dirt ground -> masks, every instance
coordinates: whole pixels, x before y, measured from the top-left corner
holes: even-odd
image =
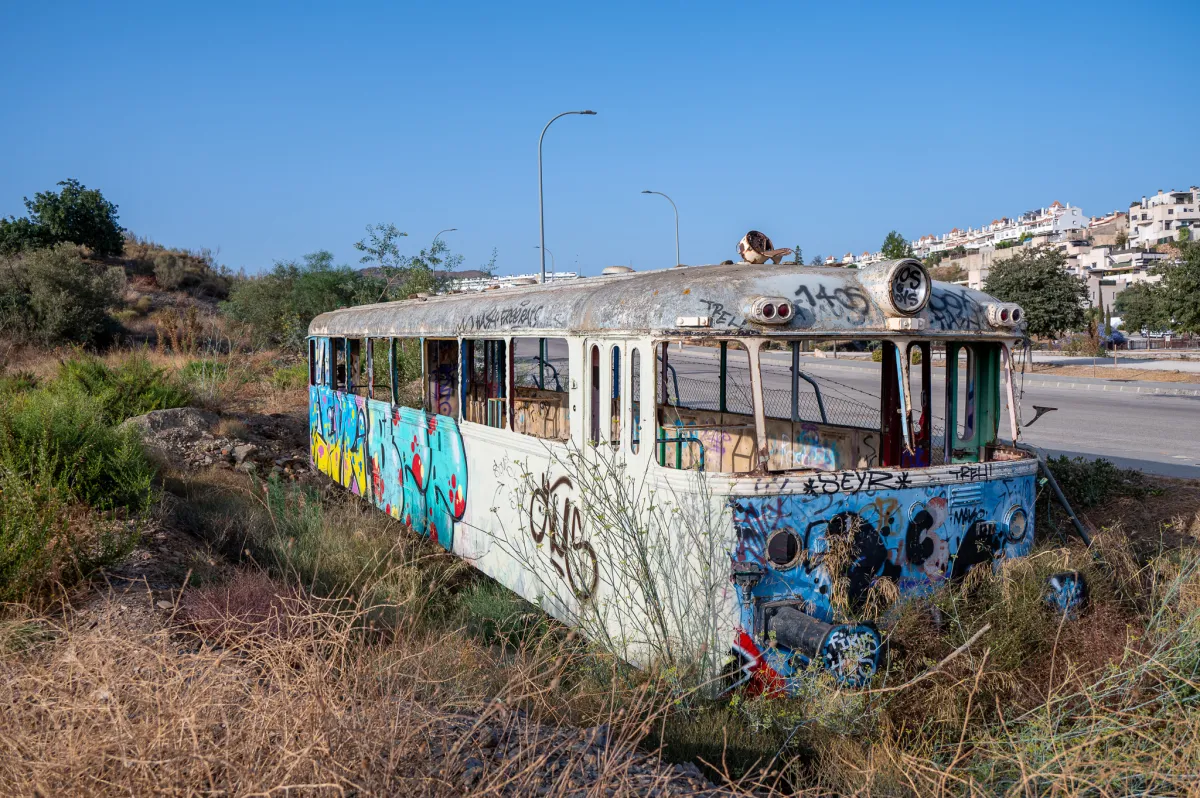
[[[1112,366],[1110,361],[1097,360],[1096,367],[1076,365],[1065,366],[1049,364],[1036,364],[1027,372],[1033,374],[1073,377],[1095,377],[1112,380],[1129,380],[1149,382],[1182,383],[1193,383],[1200,384],[1200,373],[1174,370],[1168,371]],[[1106,361],[1110,365],[1103,365]]]

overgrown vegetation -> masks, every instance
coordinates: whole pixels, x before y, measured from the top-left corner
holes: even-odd
[[[119,303],[125,286],[125,275],[120,267],[108,267],[83,260],[76,245],[63,243],[48,249],[32,250],[16,257],[0,258],[0,333],[13,339],[48,345],[67,343],[90,345],[102,342],[114,333],[117,326],[108,311]]]

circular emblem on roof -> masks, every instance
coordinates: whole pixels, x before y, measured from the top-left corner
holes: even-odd
[[[929,300],[931,283],[928,273],[923,265],[917,260],[909,258],[898,261],[891,269],[888,281],[888,294],[890,302],[896,312],[907,315],[912,315],[921,311]]]

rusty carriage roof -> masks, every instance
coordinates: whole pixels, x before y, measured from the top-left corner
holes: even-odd
[[[984,337],[1007,341],[1021,336],[1019,330],[989,323],[988,305],[999,303],[987,294],[950,283],[931,281],[928,303],[910,318],[925,320],[914,327],[889,326],[889,319],[904,316],[891,310],[878,284],[901,261],[887,261],[861,269],[814,267],[792,264],[767,265],[735,264],[680,267],[646,272],[633,272],[468,293],[457,293],[352,307],[321,314],[310,323],[310,336],[451,337],[458,336],[627,334],[798,337]],[[794,312],[786,323],[759,323],[749,318],[754,300],[765,297],[790,300]]]

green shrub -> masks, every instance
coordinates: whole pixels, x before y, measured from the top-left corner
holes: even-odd
[[[39,381],[37,377],[33,372],[22,370],[0,373],[0,397],[10,394],[21,393],[38,387]]]
[[[56,390],[77,392],[93,398],[104,421],[111,424],[155,410],[185,406],[191,402],[192,397],[186,387],[164,369],[153,366],[145,356],[138,354],[130,357],[112,368],[94,356],[78,355],[63,362],[55,385]]]
[[[156,281],[160,288],[170,291],[183,290],[195,296],[204,295],[224,300],[229,294],[230,278],[214,265],[211,255],[206,251],[198,253],[163,249],[153,256],[153,270]]]
[[[119,302],[126,284],[122,268],[100,266],[82,260],[76,245],[60,244],[52,248],[28,252],[0,273],[0,332],[46,344],[73,343],[88,345],[100,342],[115,330],[116,324],[107,309]]]
[[[308,363],[302,362],[290,365],[282,366],[273,371],[270,376],[270,385],[277,390],[295,390],[305,387],[308,383]]]
[[[87,575],[94,567],[112,561],[127,552],[136,539],[136,518],[150,507],[153,471],[135,431],[116,429],[105,424],[96,399],[82,394],[40,388],[9,395],[0,407],[0,600],[25,600],[56,583],[67,584]]]
[[[1111,461],[1101,458],[1091,460],[1081,457],[1069,458],[1064,455],[1056,458],[1048,458],[1048,465],[1067,499],[1074,509],[1087,509],[1115,496],[1132,496],[1141,498],[1147,490],[1143,474],[1135,470],[1118,468]]]

